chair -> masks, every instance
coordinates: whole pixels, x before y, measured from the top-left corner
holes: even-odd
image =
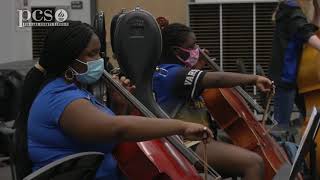
[[[6,139],[8,152],[9,152],[10,159],[10,163],[11,175],[13,180],[16,180],[16,176],[14,163],[13,159],[14,155],[14,145],[13,138],[15,131],[15,129],[13,129],[13,125],[14,121],[5,122],[1,121],[0,122],[0,134],[4,136]]]
[[[96,172],[104,158],[104,154],[97,152],[82,152],[84,153],[79,153],[67,156],[61,159],[55,161],[41,168],[27,176],[22,180],[61,180],[65,179],[72,180],[90,180],[94,179]]]

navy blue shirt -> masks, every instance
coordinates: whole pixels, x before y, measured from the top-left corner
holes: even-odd
[[[107,114],[114,115],[112,111],[97,101],[95,97],[85,90],[80,89],[74,84],[68,84],[61,78],[59,78],[47,84],[39,93],[34,101],[30,110],[28,121],[28,142],[29,156],[33,163],[33,170],[36,170],[56,160],[69,155],[82,152],[91,151],[95,151],[104,153],[105,157],[96,175],[96,179],[118,179],[118,174],[116,162],[113,158],[111,153],[116,143],[96,144],[89,144],[80,141],[67,135],[59,125],[59,120],[65,108],[72,102],[79,99],[85,99],[91,102],[95,106]]]

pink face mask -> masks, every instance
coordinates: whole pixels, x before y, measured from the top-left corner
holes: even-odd
[[[200,53],[200,49],[198,48],[190,49],[186,49],[181,47],[177,47],[181,50],[187,53],[189,53],[189,55],[188,59],[185,60],[183,59],[178,55],[176,55],[177,58],[184,63],[187,67],[191,68],[192,67],[196,64],[197,64],[199,57]]]

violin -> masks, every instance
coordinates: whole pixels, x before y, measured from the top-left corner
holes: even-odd
[[[269,134],[266,130],[258,121],[240,94],[242,91],[239,86],[234,88],[213,88],[204,90],[202,96],[209,112],[214,119],[218,124],[229,136],[233,144],[255,152],[263,158],[265,163],[265,180],[271,180],[284,163],[289,163],[288,159],[284,151],[278,144]],[[200,52],[206,62],[213,70],[217,71],[220,69],[216,63],[212,61],[210,57],[200,50]]]
[[[192,151],[184,146],[178,135],[154,140],[139,142],[121,143],[116,149],[113,154],[118,161],[118,165],[121,170],[129,179],[138,180],[161,179],[169,179],[178,180],[182,179],[191,180],[198,180],[202,179],[195,166],[206,167],[210,176],[215,179],[219,179],[222,177],[210,167],[208,167],[206,163]],[[155,43],[159,39],[161,39],[160,32],[153,28],[158,26],[152,16],[148,12],[138,9],[136,9],[121,17],[123,24],[117,25],[118,32],[121,29],[126,29],[125,25],[132,23],[131,30],[134,32],[140,33],[141,27],[146,30],[145,33],[150,35],[150,38],[156,38]],[[125,98],[129,104],[133,105],[139,113],[141,115],[148,117],[157,117],[135,97],[117,82],[113,80],[111,75],[106,71],[104,71],[101,85],[107,84],[111,86]],[[153,45],[147,41],[143,42],[158,51],[159,51],[157,44]],[[134,54],[144,54],[138,50]],[[163,113],[163,117],[169,118],[169,116]],[[104,17],[99,19],[104,22]],[[157,56],[152,58],[156,60]],[[100,16],[104,15],[100,12]],[[140,85],[136,84],[137,88]],[[131,34],[128,32],[127,36]],[[106,52],[104,48],[102,51]],[[101,98],[105,100],[105,97]]]

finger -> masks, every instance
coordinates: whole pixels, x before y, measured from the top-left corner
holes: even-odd
[[[135,88],[134,89],[131,85],[130,87],[127,87],[127,90],[132,93],[133,92]]]
[[[265,91],[270,91],[271,89],[272,88],[268,86],[264,86],[261,88]]]
[[[120,81],[123,82],[127,79],[126,78],[125,76],[121,76]]]
[[[207,139],[213,136],[212,132],[208,129],[210,128],[205,127],[201,128],[203,129],[202,133],[202,137],[203,139]]]
[[[208,139],[204,139],[203,142],[205,144],[207,144],[211,142],[213,138],[206,138]]]
[[[207,131],[207,127],[204,127],[203,130],[203,137],[202,135],[203,139],[207,139],[209,136],[209,132]]]
[[[116,75],[112,75],[112,78],[116,80],[118,80],[120,78]]]
[[[129,79],[125,79],[124,82],[125,85],[129,85],[130,84],[130,80]]]
[[[268,90],[262,86],[259,87],[259,88],[261,92],[267,92]]]
[[[204,127],[203,130],[204,131],[203,134],[203,141],[207,143],[211,140],[210,139],[214,138],[213,137],[213,134],[211,130],[210,130],[206,127]]]
[[[214,138],[213,132],[208,128],[207,129],[208,138]]]

